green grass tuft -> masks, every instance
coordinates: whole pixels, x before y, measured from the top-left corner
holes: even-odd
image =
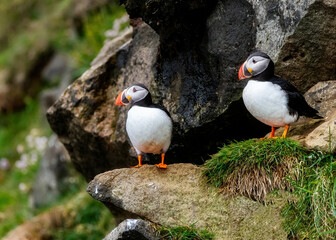
[[[336,195],[336,160],[334,156],[317,151],[312,151],[311,154],[300,161],[296,168],[296,172],[298,172],[297,179],[289,178],[290,182],[294,188],[294,192],[298,199],[295,203],[289,203],[282,213],[285,218],[284,227],[289,233],[289,238],[308,239],[336,239],[336,207],[335,203]]]
[[[266,194],[276,189],[288,189],[290,184],[282,179],[290,173],[293,166],[301,156],[307,154],[307,150],[302,147],[295,141],[288,139],[275,139],[255,140],[251,139],[246,141],[232,143],[223,147],[220,151],[204,164],[204,175],[208,178],[208,182],[221,189],[224,193],[236,195],[237,194],[243,195],[262,202]]]
[[[181,226],[172,228],[164,227],[164,226],[159,230],[161,239],[166,240],[209,240],[214,238],[214,234],[211,233],[206,230],[198,230],[194,228],[195,223],[190,226]]]

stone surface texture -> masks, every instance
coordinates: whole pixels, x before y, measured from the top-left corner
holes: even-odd
[[[138,240],[158,240],[159,238],[152,223],[149,222],[141,219],[126,219],[117,226],[111,233],[106,236],[103,240],[133,240],[131,239]]]
[[[60,137],[67,149],[76,167],[89,180],[99,173],[116,168],[128,166],[136,163],[136,156],[128,140],[125,129],[125,121],[128,107],[113,106],[117,94],[125,88],[135,83],[143,83],[150,89],[154,102],[165,106],[170,113],[174,122],[173,140],[166,156],[167,163],[186,162],[200,164],[218,149],[223,143],[233,139],[238,140],[254,137],[261,137],[269,131],[269,127],[257,121],[247,112],[241,99],[241,92],[247,81],[237,81],[237,70],[249,54],[257,49],[267,52],[276,60],[276,73],[292,82],[301,91],[305,91],[320,81],[336,79],[335,66],[335,5],[332,1],[299,0],[294,3],[288,0],[276,1],[241,0],[235,1],[216,0],[206,1],[150,1],[123,0],[134,32],[128,31],[116,39],[108,40],[89,70],[70,86],[56,103],[48,110],[48,119],[52,128]],[[146,157],[152,163],[160,160],[152,156]]]
[[[89,184],[87,190],[92,197],[102,202],[107,206],[111,208],[116,207],[121,208],[156,223],[170,227],[184,225],[188,226],[195,223],[195,227],[203,229],[206,228],[211,232],[215,233],[217,239],[286,239],[286,233],[281,227],[280,210],[288,200],[278,201],[274,201],[274,203],[266,206],[262,204],[243,197],[233,198],[226,198],[215,189],[209,186],[203,177],[201,168],[191,164],[171,164],[166,170],[158,169],[154,166],[145,165],[144,167],[137,169],[118,169],[97,175]]]

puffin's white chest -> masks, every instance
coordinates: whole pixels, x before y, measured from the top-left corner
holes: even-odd
[[[291,123],[297,120],[298,114],[293,116],[289,114],[288,107],[288,99],[285,91],[278,85],[271,82],[263,82],[252,80],[250,80],[244,89],[243,94],[243,100],[246,107],[251,114],[260,121],[270,126],[277,127],[283,126]]]
[[[162,110],[157,108],[152,108],[136,106],[133,106],[128,112],[126,124],[126,130],[131,141],[139,155],[141,152],[146,153],[153,153],[157,154],[168,151],[169,146],[171,141],[172,131],[172,121],[168,115]]]

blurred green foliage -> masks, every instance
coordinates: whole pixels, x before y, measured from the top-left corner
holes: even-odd
[[[79,77],[83,72],[89,68],[90,63],[97,54],[103,45],[105,39],[104,35],[105,31],[112,28],[114,20],[121,17],[125,12],[124,7],[120,6],[114,1],[103,7],[90,12],[83,17],[79,26],[74,26],[75,17],[73,13],[75,2],[74,0],[51,1],[33,0],[25,1],[20,0],[0,2],[0,68],[14,68],[18,65],[29,65],[30,56],[34,56],[38,51],[43,51],[49,49],[55,52],[61,52],[68,56],[73,60],[73,66],[75,70],[74,77]]]
[[[17,147],[20,143],[24,143],[25,139],[28,134],[30,130],[34,128],[39,129],[41,135],[45,135],[50,134],[50,130],[42,118],[37,100],[27,99],[26,103],[26,107],[21,111],[4,114],[0,114],[0,158],[4,157],[8,159],[12,163],[19,158],[19,154],[17,151]]]
[[[98,53],[102,47],[105,39],[105,35],[104,34],[107,30],[112,28],[112,24],[114,20],[121,17],[125,14],[125,10],[121,7],[115,4],[110,4],[110,5],[97,11],[97,12],[93,14],[89,14],[83,21],[83,25],[81,30],[81,34],[71,37],[71,32],[67,31],[64,31],[55,38],[53,42],[55,48],[64,53],[68,55],[74,62],[75,67],[74,78],[80,77],[79,76],[90,67],[90,63]],[[64,37],[70,40],[68,41],[63,41]],[[124,28],[128,25],[124,25],[123,28]]]
[[[75,205],[77,214],[71,228],[63,228],[59,229],[52,233],[52,239],[57,240],[77,240],[81,239],[92,240],[96,240],[104,238],[115,226],[114,221],[108,209],[101,203],[93,199],[86,193],[80,203]]]
[[[73,70],[73,80],[88,69],[92,60],[98,53],[103,44],[105,38],[104,33],[113,26],[113,21],[122,16],[125,12],[124,8],[113,1],[102,7],[86,12],[75,26],[74,7],[81,1],[69,0],[54,1],[50,0],[15,0],[11,1],[0,1],[0,73],[4,70],[8,73],[14,72],[18,69],[29,69],[35,56],[40,52],[48,51],[61,53],[69,57]],[[85,189],[86,183],[77,172],[72,173],[72,182],[68,184],[66,193],[49,206],[36,210],[29,208],[29,193],[33,185],[41,157],[41,153],[37,153],[37,161],[31,162],[22,168],[15,165],[23,155],[28,154],[35,149],[28,148],[26,139],[34,129],[35,135],[48,138],[52,133],[46,122],[45,117],[41,112],[37,96],[25,101],[26,107],[20,111],[0,114],[0,159],[8,159],[11,167],[7,170],[0,170],[0,239],[10,230],[32,217],[57,205],[65,204],[72,201],[78,193]],[[92,199],[87,194],[82,202],[75,207],[77,212],[74,225],[70,228],[62,229],[54,233],[54,239],[100,239],[114,227],[110,224],[113,218],[110,212],[100,203]],[[49,86],[40,85],[40,90],[44,89]],[[18,146],[24,149],[23,152],[18,151]],[[10,78],[0,80],[1,81],[10,81]]]

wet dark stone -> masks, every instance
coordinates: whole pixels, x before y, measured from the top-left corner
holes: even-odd
[[[158,240],[159,238],[154,229],[153,224],[148,221],[147,221],[140,219],[126,219],[126,220],[119,224],[118,227],[113,230],[110,234],[106,236],[103,240]]]

